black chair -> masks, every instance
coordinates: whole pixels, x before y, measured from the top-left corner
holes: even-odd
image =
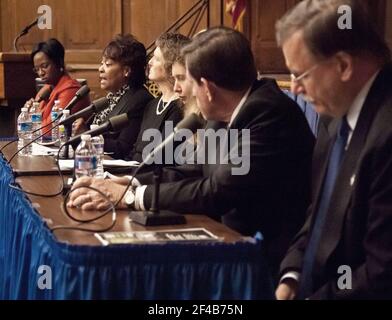
[[[319,115],[314,109],[314,108],[311,103],[307,102],[302,96],[303,95],[296,95],[291,92],[291,91],[284,89],[283,88],[283,92],[296,102],[300,107],[304,113],[306,118],[313,133],[317,138],[319,119]]]

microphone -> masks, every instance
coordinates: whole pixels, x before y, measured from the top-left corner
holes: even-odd
[[[203,127],[203,124],[200,118],[197,114],[193,113],[192,113],[187,117],[185,118],[177,124],[178,125],[174,128],[172,133],[150,153],[147,156],[140,165],[140,167],[144,166],[145,165],[159,152],[169,143],[173,140],[175,135],[179,130],[184,129],[188,129],[192,131],[192,133],[194,133],[199,129]]]
[[[17,53],[18,51],[18,46],[17,44],[19,39],[23,36],[27,34],[31,28],[38,24],[40,17],[38,17],[31,23],[27,26],[15,37],[14,42],[14,49]]]
[[[97,113],[103,110],[109,106],[109,100],[105,97],[104,97],[94,101],[92,104],[85,108],[71,115],[71,116],[64,120],[58,123],[58,125],[68,125],[75,121],[77,119],[93,113]]]
[[[38,24],[39,20],[39,17],[35,19],[32,23],[27,26],[21,31],[20,36],[22,36],[28,33],[31,28]]]
[[[48,100],[53,89],[51,86],[49,86],[41,93],[42,94],[38,96],[38,99],[35,99],[35,102],[41,103],[39,102]]]
[[[92,137],[111,131],[118,131],[122,129],[128,125],[129,123],[129,119],[131,118],[127,113],[123,113],[123,114],[118,115],[111,118],[106,122],[98,127],[98,128],[87,131],[80,135],[73,137],[72,138],[68,140],[67,144],[75,144],[80,142],[82,134],[83,135],[91,135],[91,138]]]
[[[108,131],[112,130],[114,131],[119,130],[126,126],[129,122],[127,114],[123,114],[113,117],[107,122],[96,129],[85,132],[84,134],[90,134],[91,136],[95,136]],[[7,162],[10,163],[15,156],[21,151],[36,141],[41,137],[45,135],[48,131],[43,133],[16,151]],[[106,106],[103,102],[109,103],[106,98],[102,98],[92,102],[94,103],[87,108],[93,108],[97,107],[93,104],[97,104],[102,110]],[[62,146],[68,145],[76,142],[80,142],[81,138],[81,135],[69,139],[66,143],[65,142]],[[66,125],[67,121],[70,117],[60,122],[55,124],[52,129],[61,125]],[[32,132],[36,132],[38,129]],[[77,113],[73,114],[76,115]],[[54,121],[50,122],[53,123]]]
[[[86,85],[84,85],[77,91],[75,95],[69,103],[65,106],[63,110],[66,109],[72,110],[73,106],[81,99],[87,95],[90,91],[90,88]]]
[[[129,216],[133,223],[134,222],[146,226],[171,225],[187,223],[184,216],[168,210],[159,210],[159,189],[162,170],[162,166],[158,165],[154,169],[154,173],[153,177],[154,181],[154,190],[151,202],[151,207],[149,211],[133,211],[129,212]],[[193,113],[177,124],[172,133],[148,155],[132,175],[135,177],[142,167],[147,164],[156,153],[160,151],[172,140],[177,132],[182,129],[188,129],[195,133],[197,129],[203,127],[203,124],[199,116]],[[128,184],[130,187],[132,179]]]
[[[34,101],[39,103],[44,100],[47,101],[52,91],[53,90],[51,86],[48,86],[36,100]],[[4,149],[9,145],[19,140],[12,140],[4,145],[0,148],[0,152]],[[40,128],[35,130],[31,133],[34,133],[42,129]]]

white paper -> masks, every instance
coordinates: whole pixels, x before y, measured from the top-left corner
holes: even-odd
[[[136,161],[113,160],[105,159],[104,159],[103,162],[104,167],[137,167],[140,163]],[[72,169],[74,168],[74,160],[72,159],[60,159],[59,162],[60,168],[61,170]]]
[[[57,148],[51,148],[35,143],[33,143],[32,146],[32,155],[34,156],[53,155],[57,155],[59,149]]]
[[[136,161],[115,160],[104,159],[103,162],[104,167],[135,167],[139,166],[140,163]]]
[[[74,167],[74,160],[72,159],[60,159],[59,161],[59,165],[61,170],[73,169]]]

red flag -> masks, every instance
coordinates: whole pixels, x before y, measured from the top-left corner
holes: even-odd
[[[246,7],[247,5],[246,0],[226,0],[226,12],[232,16],[232,27],[237,30],[239,31],[243,31],[243,18],[246,11]]]

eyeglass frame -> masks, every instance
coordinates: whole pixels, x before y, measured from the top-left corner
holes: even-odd
[[[319,66],[322,64],[329,62],[331,57],[330,58],[326,58],[316,63],[311,67],[307,70],[298,76],[296,76],[292,73],[290,73],[290,75],[291,81],[292,81],[298,84],[313,71]]]
[[[51,65],[51,63],[49,62],[45,63],[44,63],[37,67],[37,68],[35,67],[32,69],[34,73],[38,74],[40,70],[44,70],[46,71]]]
[[[290,75],[291,81],[292,81],[298,84],[299,83],[307,76],[313,71],[321,64],[319,63],[317,63],[315,64],[307,70],[301,74],[297,76],[296,76],[292,73],[290,73]]]

